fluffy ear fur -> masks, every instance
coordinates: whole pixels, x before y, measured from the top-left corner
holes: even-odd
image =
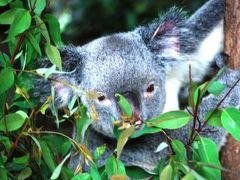
[[[148,48],[152,52],[157,56],[159,55],[164,56],[171,57],[176,57],[177,55],[180,51],[180,31],[183,24],[185,20],[185,14],[182,10],[175,7],[173,7],[166,13],[152,23],[146,26],[143,26],[137,29],[137,31],[140,35]]]

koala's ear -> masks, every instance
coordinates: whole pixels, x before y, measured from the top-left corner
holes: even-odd
[[[164,54],[173,55],[173,56],[180,51],[180,30],[185,20],[185,14],[182,10],[175,7],[173,7],[166,13],[162,15],[156,20],[148,25],[137,28],[136,30],[140,35],[148,48],[149,48],[151,52],[156,53],[156,55],[160,54]]]

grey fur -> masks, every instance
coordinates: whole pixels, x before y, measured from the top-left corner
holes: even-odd
[[[181,54],[192,53],[197,50],[199,45],[213,29],[223,18],[224,6],[224,0],[211,0],[192,16],[188,19],[185,18],[185,13],[181,10],[174,8],[170,9],[167,13],[147,26],[141,26],[130,32],[123,33],[119,33],[97,39],[81,47],[66,46],[62,51],[64,70],[73,72],[69,75],[54,75],[53,78],[64,80],[76,86],[80,89],[86,92],[91,91],[100,92],[106,96],[107,101],[100,102],[96,99],[92,102],[98,113],[98,121],[93,123],[88,132],[88,148],[92,151],[100,145],[105,144],[108,146],[107,152],[100,161],[101,166],[108,154],[113,153],[115,141],[113,138],[113,130],[112,121],[109,115],[112,115],[115,119],[119,119],[120,115],[120,111],[115,96],[116,93],[124,94],[130,92],[134,95],[134,102],[131,103],[139,110],[142,121],[158,115],[163,111],[166,100],[166,91],[165,86],[167,79],[167,73],[173,68],[186,61],[182,58]],[[121,159],[127,166],[134,165],[147,169],[153,169],[159,159],[166,156],[168,152],[167,150],[158,153],[154,153],[158,145],[165,140],[163,134],[160,133],[152,135],[148,135],[129,141],[124,150]],[[60,101],[55,103],[59,106],[65,106],[75,92],[80,95],[82,103],[86,105],[90,114],[92,113],[90,100],[83,94],[65,87],[64,92],[67,98],[63,99],[63,95],[59,89],[54,82],[50,83],[55,87],[57,98]],[[207,127],[203,134],[213,138],[220,147],[226,134],[224,130],[220,128]],[[240,85],[238,85],[225,101],[222,106],[240,106]],[[217,102],[216,97],[210,95],[204,98],[200,111],[200,120],[207,111],[207,110],[215,107]],[[181,140],[187,142],[190,125],[174,131],[167,132],[172,138]],[[239,77],[239,71],[233,72],[227,70],[219,79],[230,86]],[[36,83],[37,95],[41,95],[42,103],[49,93],[49,84],[40,80]],[[155,85],[155,92],[150,96],[145,97],[144,93],[151,82]],[[73,158],[70,163],[70,167],[74,168],[79,162],[79,158]],[[166,50],[170,50],[177,54],[177,56],[170,54],[167,57],[162,54]],[[198,76],[197,72],[194,76]],[[213,129],[215,133],[211,133]]]

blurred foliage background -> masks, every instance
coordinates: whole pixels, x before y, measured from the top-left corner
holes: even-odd
[[[100,36],[110,34],[116,32],[128,31],[140,24],[144,24],[151,21],[155,18],[162,12],[166,11],[170,7],[174,5],[180,7],[189,12],[190,15],[193,12],[203,4],[207,0],[67,0],[69,1],[61,0],[56,0],[54,1],[50,1],[50,6],[55,15],[57,16],[60,22],[64,42],[67,43],[79,44],[80,45]]]

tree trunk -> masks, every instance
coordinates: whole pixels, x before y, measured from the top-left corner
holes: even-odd
[[[233,69],[240,69],[240,1],[238,0],[226,0],[225,17],[224,35],[225,39],[225,52],[229,57],[228,62],[228,66]],[[227,141],[225,147],[222,149],[221,154],[221,160],[223,167],[229,169],[233,171],[233,173],[225,172],[223,170],[223,179],[229,180],[233,180],[240,179],[240,142],[235,141],[230,135],[227,137]]]
[[[225,33],[225,52],[229,57],[229,67],[233,69],[235,69],[240,68],[240,22],[240,1],[238,0],[226,0],[225,17],[225,25],[224,29]]]

